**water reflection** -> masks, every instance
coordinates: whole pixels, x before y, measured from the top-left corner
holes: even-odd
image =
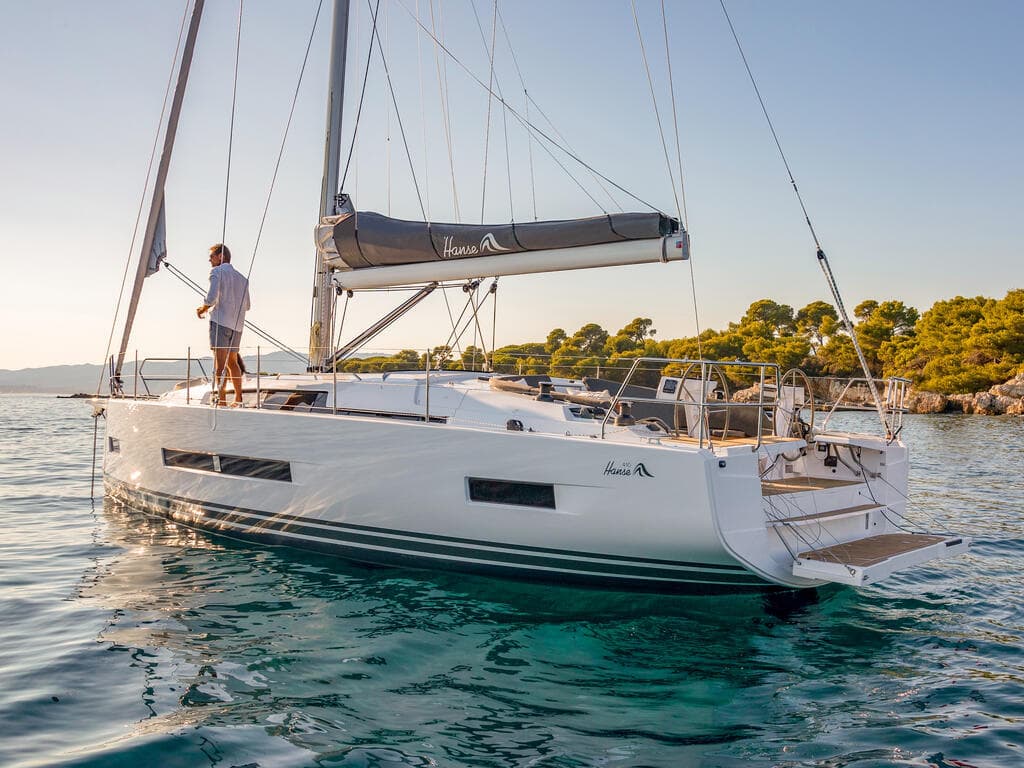
[[[814,709],[806,697],[849,687],[839,679],[891,664],[892,646],[909,613],[894,600],[867,601],[850,589],[775,597],[769,603],[756,596],[701,598],[645,596],[532,585],[485,578],[359,567],[310,553],[256,547],[200,533],[108,501],[104,509],[107,539],[123,551],[83,581],[80,597],[110,607],[114,616],[100,637],[139,678],[139,697],[147,712],[131,736],[141,744],[154,736],[192,731],[211,743],[226,729],[254,727],[303,751],[346,763],[355,747],[365,756],[386,748],[400,764],[420,764],[428,760],[514,764],[540,756],[554,765],[591,764],[599,752],[608,761],[761,741],[765,738],[805,741],[815,734],[814,722],[779,705],[784,700]],[[915,666],[912,654],[884,671],[897,689]]]

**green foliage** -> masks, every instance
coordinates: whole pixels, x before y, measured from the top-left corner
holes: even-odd
[[[446,345],[431,350],[432,367],[453,370],[492,370],[508,374],[528,375],[547,374],[578,379],[588,375],[622,381],[637,357],[777,363],[784,371],[799,366],[812,375],[863,376],[852,342],[832,305],[817,299],[794,313],[793,307],[763,298],[752,303],[740,319],[722,330],[707,329],[697,336],[657,341],[651,318],[636,317],[613,335],[597,324],[589,322],[570,336],[561,328],[552,329],[544,341],[505,346],[493,351],[487,360],[483,349],[469,345],[460,354]],[[864,300],[853,309],[857,323],[854,330],[874,375],[901,375],[912,379],[919,388],[947,393],[980,391],[1024,371],[1024,289],[1014,289],[1002,299],[956,297],[936,304],[922,315],[900,300]],[[424,369],[427,360],[415,350],[403,350],[393,355],[343,361],[338,370],[361,372]],[[653,387],[662,374],[679,374],[681,366],[652,363],[638,368],[632,382]],[[725,373],[736,380],[750,370],[728,367]]]
[[[938,302],[920,317],[913,336],[902,343],[891,344],[882,349],[886,372],[909,377],[919,388],[948,394],[979,391],[1009,379],[1024,363],[1024,289],[1010,290],[1001,301],[980,297],[967,298],[958,296],[952,299]]]
[[[809,304],[797,312],[795,319],[797,333],[805,337],[811,346],[811,350],[815,353],[822,349],[829,339],[837,333],[841,328],[838,315],[834,307],[826,302],[819,300]]]

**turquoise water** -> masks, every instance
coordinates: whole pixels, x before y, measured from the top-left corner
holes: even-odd
[[[916,512],[978,539],[969,555],[915,570],[865,590],[837,589],[785,599],[643,597],[357,566],[286,550],[248,546],[189,531],[118,505],[89,502],[92,425],[87,402],[46,397],[1,396],[0,418],[0,766],[701,766],[979,766],[1024,766],[1024,419],[938,416],[909,418],[905,434],[913,449]]]

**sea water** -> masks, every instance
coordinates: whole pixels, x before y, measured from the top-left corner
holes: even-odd
[[[93,425],[88,402],[40,396],[0,396],[0,766],[536,766],[568,768],[583,766],[999,766],[1024,766],[1024,419],[948,415],[908,417],[904,435],[912,450],[913,512],[920,523],[973,535],[976,543],[968,555],[910,570],[867,589],[836,588],[775,598],[637,596],[396,569],[372,569],[285,549],[247,545],[192,531],[90,495]]]

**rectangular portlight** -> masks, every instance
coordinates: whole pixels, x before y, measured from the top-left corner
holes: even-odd
[[[292,476],[289,462],[231,455],[184,451],[164,448],[162,450],[163,462],[165,466],[243,477],[247,477],[285,482],[292,482]]]
[[[478,478],[469,477],[468,482],[470,500],[473,501],[555,509],[554,485]]]

